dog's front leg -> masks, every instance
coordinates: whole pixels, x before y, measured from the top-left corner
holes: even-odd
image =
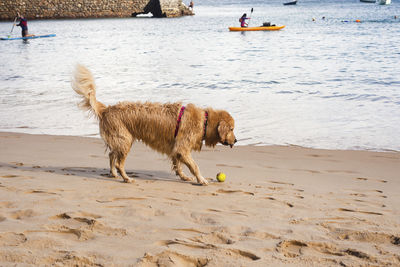
[[[191,172],[196,178],[198,183],[199,183],[203,185],[208,185],[208,181],[202,176],[199,169],[197,165],[193,159],[189,151],[186,153],[182,153],[180,158],[179,159],[188,167]]]

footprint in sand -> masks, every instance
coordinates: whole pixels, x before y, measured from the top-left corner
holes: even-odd
[[[352,193],[349,195],[353,196],[360,197],[367,197],[367,195],[362,193]]]
[[[9,209],[7,208],[12,208],[16,207],[16,204],[13,202],[7,201],[3,201],[1,202],[0,203],[0,208],[5,208]]]
[[[32,179],[32,177],[28,176],[22,176],[11,174],[7,175],[0,176],[2,178],[9,178],[7,179],[12,178],[27,179]]]
[[[241,193],[250,195],[254,195],[256,194],[252,192],[248,192],[241,190],[230,190],[224,189],[220,189],[215,192],[220,193],[228,194],[237,193]]]
[[[270,186],[267,188],[273,191],[281,191],[285,189],[286,188],[280,187]]]
[[[330,234],[336,238],[342,240],[349,240],[359,242],[375,243],[389,245],[393,245],[400,246],[400,237],[393,235],[381,232],[358,231],[340,228],[332,227],[326,227],[330,230]]]
[[[326,172],[331,173],[338,173],[351,174],[355,174],[358,172],[347,170],[326,170]]]
[[[327,157],[328,158],[333,156],[331,155],[326,155],[314,154],[310,154],[306,156],[318,158],[321,157]]]
[[[359,190],[349,190],[354,192],[356,193],[350,193],[348,194],[352,196],[363,197],[369,197],[369,195],[363,192],[371,193],[371,192],[375,193],[379,193],[378,197],[385,198],[387,198],[387,196],[383,195],[382,196],[383,192],[382,190],[377,190],[378,189],[374,190],[367,190],[361,191],[364,193],[358,192],[357,191]],[[375,195],[376,197],[376,194]]]
[[[363,252],[353,249],[349,248],[341,249],[335,245],[331,243],[313,242],[304,242],[296,240],[285,240],[278,243],[276,250],[280,252],[286,257],[292,258],[304,255],[306,255],[305,250],[312,250],[316,252],[324,254],[329,257],[334,256],[344,256],[348,255],[367,260],[371,260],[371,256]]]
[[[272,197],[267,197],[263,198],[266,199],[279,202],[284,204],[290,207],[290,208],[294,207],[294,205],[288,202],[282,201],[280,201]]]
[[[21,233],[9,232],[2,232],[4,233],[0,233],[0,245],[1,247],[8,246],[17,246],[27,241],[27,239],[25,235]]]
[[[185,246],[189,248],[196,249],[211,249],[216,248],[216,246],[212,244],[207,244],[196,242],[175,238],[174,240],[165,240],[156,242],[156,245],[159,246],[165,246],[180,245]]]
[[[51,192],[44,190],[36,189],[38,190],[32,190],[24,192],[27,194],[45,194],[56,195],[60,195],[59,193]]]
[[[209,259],[201,257],[197,257],[185,255],[180,253],[168,250],[166,250],[154,256],[148,253],[147,253],[139,260],[138,266],[151,266],[155,265],[160,266],[205,266],[209,263]]]
[[[68,212],[57,215],[53,217],[50,218],[55,219],[70,219],[74,217],[90,217],[95,219],[102,218],[102,217],[103,216],[92,213],[82,211],[78,212]]]
[[[130,171],[126,172],[127,174],[128,175],[135,178],[139,177],[139,174],[134,172],[128,172]],[[147,175],[151,177],[154,175]]]
[[[387,181],[382,179],[371,179],[363,177],[358,177],[354,179],[358,180],[365,181],[371,180],[383,183],[387,183]]]
[[[322,173],[321,172],[316,170],[302,169],[290,169],[291,171],[302,172],[306,172],[314,174]]]
[[[205,233],[199,230],[192,228],[174,228],[176,229],[171,229],[177,231],[191,232],[205,234]]]
[[[191,238],[190,239],[191,241],[196,242],[212,244],[229,244],[227,245],[234,244],[235,242],[232,236],[227,236],[221,233],[214,232],[210,232],[212,233],[203,234],[199,236]]]
[[[145,200],[149,198],[139,197],[118,197],[116,198],[106,199],[100,200],[96,200],[97,202],[102,203],[109,203],[114,201],[118,201],[133,200]]]
[[[263,240],[275,239],[279,239],[279,236],[274,235],[267,232],[258,231],[254,231],[249,229],[246,230],[239,235],[247,237],[251,237]]]
[[[301,255],[302,253],[302,249],[308,246],[306,245],[308,244],[295,240],[291,240],[287,241],[281,241],[277,246],[277,250],[282,253],[283,253],[284,256],[287,257],[293,258]]]
[[[193,238],[189,241],[179,239],[169,240],[157,242],[157,245],[170,246],[174,245],[178,245],[185,246],[192,249],[206,249],[217,250],[221,253],[228,255],[234,256],[236,258],[241,257],[245,259],[255,261],[261,258],[255,254],[251,252],[239,249],[233,248],[229,248],[225,247],[227,240],[223,239],[224,242],[217,244],[210,243],[201,241],[196,239],[197,238]],[[217,243],[221,241],[220,239],[217,239]]]
[[[381,203],[377,203],[369,201],[358,199],[353,199],[355,202],[362,203],[368,206],[370,206],[383,207],[383,208],[387,206],[386,205]]]
[[[38,213],[37,213],[31,209],[26,209],[28,210],[21,210],[15,211],[11,213],[10,212],[10,217],[17,220],[22,220],[24,219],[33,217],[38,215]]]
[[[246,211],[242,210],[233,210],[229,212],[224,212],[227,213],[229,213],[243,216],[247,217],[250,216],[246,214]],[[215,209],[208,209],[205,211],[214,212],[221,213],[225,211],[223,211]]]
[[[6,175],[0,176],[3,178],[15,178],[20,176],[16,175],[10,174],[11,175]]]
[[[276,184],[287,185],[294,186],[294,184],[293,183],[289,183],[276,181],[268,181],[268,182]]]
[[[63,234],[70,234],[76,237],[79,241],[83,241],[92,239],[99,235],[111,236],[115,236],[119,237],[127,235],[126,229],[118,228],[113,228],[108,226],[103,223],[96,220],[102,216],[86,212],[74,212],[72,213],[64,213],[50,217],[51,219],[63,222],[60,224],[53,224],[46,226],[47,230],[44,232],[49,232]]]
[[[197,212],[193,212],[190,214],[190,218],[194,223],[204,225],[216,225],[217,223],[216,218],[217,220],[217,216],[215,214],[201,213]]]
[[[244,168],[242,166],[236,165],[232,165],[220,164],[216,164],[216,166],[221,167],[227,167],[240,168]]]
[[[62,168],[61,170],[65,172],[71,172],[84,173],[90,171],[91,168],[77,167],[68,167],[66,168]]]
[[[175,203],[173,204],[177,206],[180,205],[176,202],[182,202],[183,200],[175,198],[166,198],[164,199],[172,201]],[[167,203],[171,203],[171,204],[173,203],[169,202]]]
[[[359,211],[344,208],[340,208],[337,210],[347,212],[354,212],[366,214],[377,215],[382,215],[384,214],[377,212],[363,211],[357,210]]]

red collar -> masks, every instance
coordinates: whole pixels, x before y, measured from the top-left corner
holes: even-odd
[[[174,138],[176,138],[179,128],[181,120],[182,117],[185,109],[185,106],[182,106],[180,110],[179,116],[178,117],[175,131]]]
[[[209,112],[205,111],[205,115],[204,128],[203,126],[204,130],[203,139],[204,141],[206,137],[206,133],[208,121],[208,113]]]
[[[178,117],[175,131],[174,138],[177,136],[180,125],[185,108],[185,106],[182,106],[180,110],[179,116]],[[205,118],[204,125],[203,129],[204,129],[203,139],[204,141],[206,137],[206,133],[208,121],[208,113],[209,112],[205,111]]]

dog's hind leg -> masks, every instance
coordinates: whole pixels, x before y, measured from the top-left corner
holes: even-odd
[[[112,176],[117,177],[117,169],[124,181],[124,182],[129,183],[133,182],[133,179],[129,178],[125,171],[124,167],[125,161],[130,150],[133,142],[133,140],[129,132],[121,130],[118,134],[112,135],[102,134],[102,136],[105,136],[106,143],[110,150],[109,156],[110,164],[110,171]]]
[[[189,151],[185,153],[181,153],[179,159],[180,160],[188,167],[190,171],[196,178],[198,183],[202,184],[203,185],[207,185],[208,183],[208,182],[201,174],[199,169],[197,165],[193,159]]]
[[[128,153],[122,153],[122,152],[118,154],[117,162],[117,166],[116,166],[119,172],[123,178],[125,183],[131,183],[135,181],[133,179],[128,177],[125,171],[125,169],[124,167],[127,156]],[[129,150],[128,151],[129,153]]]
[[[172,157],[173,169],[177,175],[182,179],[180,180],[187,181],[192,181],[194,180],[187,176],[186,176],[182,169],[182,166],[180,161],[176,156]]]
[[[118,176],[116,168],[117,153],[116,151],[112,151],[109,153],[110,169],[110,175],[115,178],[118,178]]]

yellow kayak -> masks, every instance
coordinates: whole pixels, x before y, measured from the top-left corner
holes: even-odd
[[[232,31],[272,31],[279,30],[285,27],[285,25],[281,25],[283,26],[269,26],[251,27],[229,27],[229,30]]]

